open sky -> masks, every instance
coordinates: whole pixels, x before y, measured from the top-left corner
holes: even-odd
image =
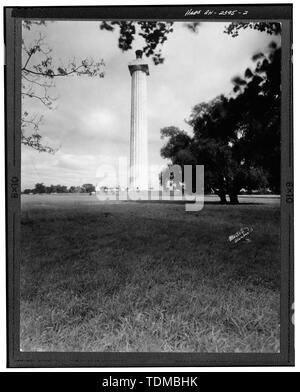
[[[105,60],[105,78],[71,77],[57,78],[52,95],[58,96],[55,109],[49,110],[39,102],[29,99],[23,102],[24,110],[44,115],[41,133],[45,142],[54,147],[60,147],[55,154],[39,153],[28,147],[22,146],[22,188],[32,188],[37,181],[46,184],[79,185],[97,182],[96,175],[99,165],[116,163],[119,157],[127,157],[129,162],[130,108],[131,83],[128,63],[135,58],[134,51],[144,46],[141,39],[136,40],[131,51],[123,52],[117,47],[118,31],[112,33],[99,29],[99,22],[89,21],[55,21],[41,27],[23,31],[23,39],[29,44],[40,30],[52,49],[52,57],[62,64],[75,57],[77,59],[92,58],[96,61]],[[246,29],[236,39],[223,33],[224,27],[229,23],[211,22],[203,22],[199,28],[198,33],[193,33],[181,22],[176,22],[173,32],[163,46],[164,64],[156,66],[149,59],[150,73],[148,80],[148,147],[150,165],[163,165],[164,161],[160,156],[160,149],[164,142],[160,137],[160,129],[166,126],[174,125],[191,133],[191,130],[184,120],[188,118],[192,107],[201,102],[208,101],[220,94],[229,94],[232,89],[231,77],[243,74],[246,68],[253,65],[250,57],[259,51],[266,51],[267,45],[275,38],[263,33]]]

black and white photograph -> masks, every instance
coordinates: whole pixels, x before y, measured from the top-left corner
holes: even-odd
[[[148,353],[281,354],[283,332],[281,320],[282,270],[282,203],[290,202],[282,190],[293,186],[286,178],[282,186],[283,97],[283,23],[276,18],[246,19],[247,7],[233,13],[219,7],[217,20],[204,18],[213,10],[187,6],[181,20],[136,18],[75,19],[23,17],[21,21],[20,89],[21,105],[19,126],[20,152],[19,285],[19,353]]]

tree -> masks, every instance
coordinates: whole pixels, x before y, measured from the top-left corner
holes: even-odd
[[[70,186],[68,192],[71,193],[76,193],[76,187],[74,186]]]
[[[119,30],[118,46],[122,51],[126,51],[132,49],[132,43],[138,36],[143,37],[144,41],[143,51],[147,57],[151,56],[155,65],[163,63],[164,59],[162,56],[162,52],[161,47],[167,39],[168,35],[173,32],[173,22],[167,22],[137,21],[139,22],[131,21],[110,21],[112,22],[103,21],[99,26],[101,30],[114,31],[117,27]]]
[[[272,42],[269,47],[269,53],[265,54],[259,53],[253,56],[255,63],[254,70],[247,68],[243,78],[239,76],[233,78],[233,92],[237,94],[232,98],[223,97],[218,103],[214,102],[211,106],[211,112],[205,110],[201,112],[201,107],[195,108],[190,123],[194,128],[195,140],[202,143],[204,137],[214,137],[226,152],[227,149],[227,157],[223,165],[222,174],[224,178],[224,186],[229,194],[231,202],[236,203],[239,190],[243,187],[248,189],[268,186],[277,193],[280,189],[280,109],[281,95],[280,91],[281,71],[281,50]]]
[[[192,143],[192,138],[184,131],[176,127],[170,126],[161,129],[161,139],[168,139],[167,143],[162,147],[160,153],[162,157],[171,160],[172,165],[176,165],[180,166],[181,170],[181,176],[174,175],[174,172],[170,171],[170,163],[167,168],[160,173],[159,181],[162,186],[166,188],[167,181],[171,181],[174,186],[178,189],[182,189],[180,182],[184,180],[184,165],[196,165],[196,160],[192,153],[191,149]]]
[[[155,65],[162,64],[164,61],[162,50],[163,45],[174,30],[174,22],[138,21],[102,21],[99,26],[100,30],[104,30],[112,32],[118,29],[119,33],[118,46],[122,51],[127,51],[132,49],[133,42],[139,37],[144,38],[144,45],[142,49],[144,53],[147,57],[151,57]],[[233,22],[226,26],[224,32],[234,37],[238,36],[241,29],[247,29],[247,28],[276,35],[281,34],[281,24],[274,22]],[[193,33],[198,33],[201,22],[188,22],[183,24],[187,29]]]
[[[254,165],[262,167],[266,171],[268,183],[273,192],[280,193],[280,169],[281,109],[281,48],[274,43],[270,43],[268,54],[259,53],[253,56],[253,60],[257,62],[254,71],[247,69],[243,78],[244,86],[235,86],[238,95],[235,101],[236,110],[240,112],[240,116],[239,120],[242,125],[239,131],[243,133],[243,138],[240,138],[236,147],[244,151],[245,159]]]
[[[42,194],[46,192],[46,188],[44,184],[42,183],[37,183],[36,185],[35,183],[35,188],[33,189],[33,193],[38,194]]]
[[[160,132],[161,134],[161,139],[165,139],[168,138],[168,143],[164,145],[161,149],[161,156],[165,158],[169,158],[172,162],[173,166],[177,164],[182,166],[186,164],[190,164],[191,160],[194,160],[190,149],[192,140],[190,136],[184,131],[176,127],[171,126],[163,128]]]
[[[161,150],[162,157],[171,159],[173,164],[201,164],[205,166],[205,190],[218,194],[222,203],[226,203],[226,194],[228,194],[232,204],[238,203],[238,194],[243,187],[249,190],[270,186],[274,191],[278,191],[280,184],[280,65],[281,51],[275,44],[271,42],[268,54],[258,54],[253,56],[254,64],[253,69],[247,68],[243,77],[239,76],[233,78],[233,92],[228,98],[222,95],[209,102],[201,103],[194,107],[188,122],[193,128],[193,137],[189,137],[185,132],[173,127],[164,128],[161,132],[163,137],[167,137],[168,141]]]
[[[67,186],[58,184],[57,186],[56,184],[56,192],[59,193],[67,193],[68,191]]]
[[[142,50],[146,56],[152,58],[155,65],[161,64],[164,62],[164,58],[162,54],[162,46],[167,40],[169,36],[174,30],[174,22],[138,21],[103,21],[100,25],[100,30],[104,30],[112,32],[117,28],[119,30],[118,47],[124,52],[132,49],[132,44],[138,37],[142,37],[144,41],[144,45]],[[200,22],[189,22],[183,24],[190,31],[194,33],[198,32],[198,27],[200,26]]]
[[[82,187],[83,191],[87,193],[95,192],[95,186],[92,184],[83,184]]]
[[[73,60],[69,60],[62,64],[60,63],[51,56],[52,49],[48,45],[44,36],[40,31],[32,42],[27,43],[23,37],[22,42],[22,106],[21,131],[21,140],[23,144],[31,147],[40,152],[45,151],[51,153],[55,153],[55,148],[42,143],[42,138],[40,129],[43,117],[37,113],[30,113],[26,106],[26,102],[28,99],[37,101],[49,109],[53,109],[56,97],[51,94],[55,86],[54,82],[57,78],[66,77],[73,75],[79,76],[84,75],[91,77],[104,77],[103,69],[104,65],[103,60],[96,62],[92,59],[84,59],[80,61]],[[45,21],[23,20],[23,30],[30,30],[37,26],[42,27],[46,25]]]
[[[68,191],[70,193],[82,193],[86,191],[84,190],[83,189],[83,188],[79,186],[71,186]]]
[[[266,32],[267,34],[274,35],[279,35],[281,32],[281,24],[277,22],[233,22],[226,26],[225,29],[225,33],[230,35],[233,37],[237,37],[239,34],[240,30],[244,29],[248,29],[248,28],[262,32]]]

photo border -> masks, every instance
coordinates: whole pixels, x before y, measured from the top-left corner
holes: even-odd
[[[293,175],[293,117],[292,40],[292,4],[280,4],[207,5],[157,6],[115,6],[33,7],[4,7],[4,35],[6,62],[5,67],[5,129],[6,197],[6,245],[7,319],[7,367],[156,367],[235,366],[294,366],[294,327],[293,323],[294,303],[294,247],[293,238],[294,234]],[[21,166],[21,44],[22,27],[21,23],[24,18],[36,19],[75,20],[157,20],[190,21],[231,21],[240,20],[247,21],[264,20],[280,22],[282,26],[281,44],[282,48],[281,149],[281,267],[280,334],[280,353],[207,353],[139,352],[134,353],[116,352],[20,352],[20,260]],[[209,9],[217,12],[217,14],[204,16],[184,16],[188,9],[199,10]],[[225,17],[218,14],[220,10],[248,10],[247,16],[241,15]]]

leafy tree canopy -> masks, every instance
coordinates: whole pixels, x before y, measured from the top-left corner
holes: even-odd
[[[118,46],[123,51],[127,51],[131,49],[134,41],[137,37],[142,37],[144,41],[144,45],[142,50],[147,57],[151,57],[155,65],[161,64],[165,61],[162,55],[162,47],[165,42],[174,29],[174,22],[135,21],[103,21],[99,26],[101,30],[113,31],[117,28],[119,31]],[[185,23],[185,25],[191,32],[197,32],[200,23],[195,23]]]
[[[280,192],[280,108],[281,96],[280,91],[281,69],[280,63],[281,55],[281,50],[275,43],[271,43],[267,54],[258,54],[253,57],[254,64],[252,68],[247,68],[243,76],[237,76],[232,79],[233,89],[229,97],[219,96],[209,102],[200,103],[193,108],[188,123],[193,127],[193,137],[189,137],[185,132],[173,127],[168,127],[161,130],[161,135],[168,140],[161,150],[162,157],[170,159],[173,164],[205,164],[205,185],[206,191],[213,191],[220,196],[221,202],[226,202],[226,194],[229,194],[231,203],[238,203],[237,195],[242,188],[252,190],[269,186],[274,192]],[[184,159],[181,152],[185,152]]]
[[[276,22],[232,22],[225,28],[225,32],[233,37],[237,37],[239,34],[241,30],[248,29],[248,28],[262,32],[266,32],[267,34],[274,35],[279,35],[281,32],[281,24]]]

